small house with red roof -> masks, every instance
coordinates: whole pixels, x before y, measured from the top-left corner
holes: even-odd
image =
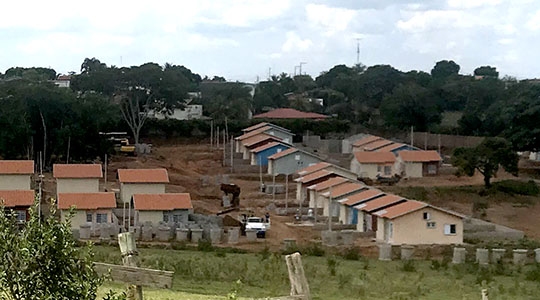
[[[53,176],[56,180],[57,190],[57,195],[61,193],[94,193],[99,192],[99,180],[103,177],[102,166],[101,164],[53,164]]]
[[[361,232],[374,231],[378,230],[377,221],[378,221],[377,216],[373,216],[374,213],[380,210],[385,209],[394,205],[407,201],[405,198],[396,195],[390,194],[386,194],[379,197],[373,197],[368,200],[366,200],[361,203],[354,206],[354,208],[358,210],[358,225],[362,224],[362,227],[358,226]]]
[[[35,192],[32,190],[0,190],[0,202],[4,205],[4,209],[11,210],[17,214],[17,220],[19,223],[23,223],[29,220],[29,215],[28,211],[30,207],[34,204],[35,198]]]
[[[153,224],[158,224],[162,222],[168,223],[172,222],[177,223],[187,223],[189,214],[193,212],[193,207],[189,193],[164,193],[160,194],[133,194],[133,204],[135,212],[135,224],[141,225],[146,222],[150,222]]]
[[[161,194],[165,193],[165,186],[169,181],[168,173],[166,169],[162,168],[157,168],[155,169],[118,169],[118,180],[120,184],[120,204],[126,204],[131,202],[133,194]]]
[[[439,170],[442,159],[437,151],[430,150],[426,151],[421,150],[419,151],[401,151],[398,153],[397,162],[398,162],[396,171],[404,175],[404,177],[416,178],[428,176],[435,176],[439,174]]]
[[[315,155],[311,153],[292,147],[288,149],[275,154],[268,157],[268,171],[267,171],[269,175],[281,175],[279,174],[289,175],[293,174],[302,169],[309,166],[323,161],[322,159]]]
[[[278,137],[264,133],[261,133],[244,140],[243,141],[242,143],[243,159],[250,159],[251,157],[251,150],[255,149],[273,142],[282,142],[282,140]]]
[[[93,232],[102,224],[118,224],[118,218],[113,214],[113,209],[116,208],[116,200],[114,192],[68,192],[64,193],[59,193],[57,205],[61,215],[61,220],[64,221],[73,207],[74,213],[71,220],[71,225],[72,229],[79,229],[81,225],[90,225],[91,231]]]
[[[344,224],[354,224],[358,225],[358,210],[353,208],[354,206],[373,199],[383,196],[385,192],[372,188],[367,189],[363,189],[355,193],[342,198],[338,201],[340,204],[340,208],[339,221]]]
[[[34,174],[34,162],[30,160],[0,160],[0,190],[31,190],[31,175]]]
[[[299,119],[320,120],[324,120],[330,117],[329,116],[311,112],[305,112],[290,108],[278,108],[280,109],[275,109],[268,112],[263,113],[253,116],[253,119]]]
[[[263,122],[247,128],[242,131],[244,132],[242,135],[235,138],[236,150],[237,153],[244,153],[245,149],[246,140],[260,134],[266,134],[275,137],[277,140],[290,145],[293,141],[294,134],[289,130],[279,126],[269,123]]]
[[[362,191],[368,188],[364,184],[357,181],[353,182],[349,182],[331,188],[326,192],[320,194],[323,198],[323,215],[325,216],[340,217],[341,212],[340,207],[341,206],[339,201],[346,197]]]
[[[454,212],[442,209],[422,202],[412,200],[408,200],[398,204],[384,208],[373,213],[373,217],[378,219],[377,223],[376,238],[379,241],[395,245],[408,244],[412,245],[429,244],[463,244],[463,216]]]
[[[350,165],[350,170],[356,174],[360,178],[368,178],[375,179],[379,175],[384,177],[388,177],[393,176],[396,172],[395,166],[396,162],[396,158],[392,152],[373,152],[362,151],[358,152],[355,152]]]
[[[268,166],[268,157],[285,150],[291,148],[291,146],[283,143],[274,141],[269,143],[250,150],[251,154],[250,164],[253,165]]]
[[[326,192],[330,189],[346,183],[351,182],[351,180],[344,177],[338,176],[336,177],[329,178],[324,181],[311,185],[307,187],[307,196],[309,203],[309,208],[324,209],[324,197],[320,197],[320,195]]]

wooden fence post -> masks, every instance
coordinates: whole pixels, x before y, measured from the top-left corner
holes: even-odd
[[[118,240],[124,266],[134,267],[138,267],[137,258],[138,253],[136,248],[135,239],[131,232],[127,232],[118,234]],[[142,286],[138,285],[132,285],[128,284],[127,293],[127,299],[139,300],[143,300]]]
[[[311,300],[310,292],[308,283],[305,275],[300,253],[297,252],[292,254],[285,257],[288,270],[291,287],[290,296],[295,297],[306,300]]]
[[[481,292],[482,296],[482,300],[488,300],[488,290],[486,289],[482,289]]]

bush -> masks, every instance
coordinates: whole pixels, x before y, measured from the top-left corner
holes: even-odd
[[[361,256],[358,249],[354,247],[349,247],[351,248],[347,248],[342,255],[344,259],[349,260],[358,260],[362,257]]]
[[[409,272],[416,272],[416,268],[415,264],[413,260],[404,260],[402,266],[402,271]]]
[[[337,271],[336,270],[338,265],[338,261],[333,257],[328,257],[327,260],[327,268],[331,276],[335,276]]]
[[[201,239],[198,241],[197,250],[199,251],[206,252],[210,252],[214,251],[214,248],[210,240],[206,239]]]
[[[37,202],[30,210],[30,220],[21,227],[17,221],[15,213],[0,206],[0,254],[0,294],[2,298],[13,299],[96,299],[96,293],[104,278],[98,275],[93,268],[93,259],[94,253],[91,243],[79,248],[73,238],[69,218],[67,222],[61,222],[54,217],[56,211],[54,202],[51,203],[50,216],[41,221],[36,209]],[[106,299],[122,299],[110,291]]]
[[[310,256],[323,256],[325,255],[325,251],[321,246],[320,244],[316,243],[312,243],[310,244],[300,251],[302,254]]]
[[[538,185],[532,180],[526,182],[517,180],[502,180],[504,181],[495,182],[492,188],[498,191],[513,195],[514,194],[522,195],[535,196],[540,193],[540,189]]]

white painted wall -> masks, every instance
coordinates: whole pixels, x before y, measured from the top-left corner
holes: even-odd
[[[138,211],[136,215],[137,215],[137,224],[140,225],[144,224],[146,222],[151,222],[156,225],[163,221],[163,211]]]
[[[57,181],[57,193],[92,193],[99,192],[99,179],[95,178],[59,178],[55,181]]]
[[[404,169],[405,175],[406,177],[415,178],[419,178],[423,177],[423,167],[422,163],[406,162],[402,164]]]
[[[203,114],[203,105],[188,105],[183,109],[177,108],[173,110],[172,114],[170,115],[163,114],[159,112],[151,111],[150,110],[149,115],[157,119],[166,119],[187,120],[200,119]]]
[[[134,194],[156,194],[165,193],[165,184],[161,183],[157,184],[158,183],[120,183],[120,199],[121,203],[129,203],[129,202]]]
[[[0,190],[30,190],[31,188],[31,175],[26,174],[20,175],[22,174],[7,174],[5,175],[0,175]]]

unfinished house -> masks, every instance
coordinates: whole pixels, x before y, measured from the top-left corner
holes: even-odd
[[[390,177],[396,174],[395,167],[396,158],[393,153],[389,152],[367,152],[364,151],[360,152],[355,152],[352,161],[351,159],[350,170],[353,172],[360,178],[367,178],[374,179],[378,176],[386,177]]]
[[[323,160],[317,156],[308,152],[304,151],[294,148],[289,149],[285,150],[268,157],[268,174],[275,176],[281,174],[289,175],[293,174],[306,167],[322,162]]]
[[[438,208],[419,201],[407,200],[407,201],[385,208],[374,213],[373,216],[378,218],[376,236],[377,240],[383,242],[395,245],[408,244],[412,245],[429,244],[463,244],[463,216],[456,213]]]
[[[150,222],[157,225],[161,222],[168,223],[187,223],[189,214],[193,212],[193,208],[190,195],[189,193],[166,193],[162,194],[133,194],[133,204],[135,212],[135,224],[140,225],[144,224],[146,222]]]
[[[296,198],[298,202],[300,202],[307,199],[307,187],[322,182],[326,180],[338,176],[334,173],[329,171],[323,170],[318,171],[302,177],[298,178],[294,180],[297,185],[296,194]]]
[[[319,200],[319,195],[326,192],[328,189],[336,187],[339,185],[352,181],[344,177],[339,176],[337,177],[329,178],[322,182],[308,186],[307,189],[307,196],[309,203],[309,207],[312,208],[323,209],[324,205],[322,196]]]
[[[404,177],[415,178],[423,177],[428,176],[435,176],[439,174],[439,170],[442,160],[441,156],[435,151],[400,151],[397,158],[398,166],[398,172],[404,175]]]
[[[113,209],[116,208],[116,200],[114,192],[84,192],[80,193],[59,193],[57,206],[60,211],[62,221],[65,221],[72,207],[74,211],[74,214],[71,219],[71,225],[72,229],[79,229],[81,225],[90,225],[91,232],[93,232],[102,224],[118,224],[118,218],[113,214]]]
[[[99,192],[99,181],[103,176],[101,164],[53,164],[53,176],[56,180],[57,190],[57,195],[61,193],[95,193]]]
[[[326,192],[321,194],[323,198],[323,215],[325,216],[340,217],[340,205],[339,201],[344,198],[348,196],[366,189],[368,188],[364,184],[357,182],[349,182],[335,187],[333,187]]]
[[[165,193],[165,186],[169,181],[168,173],[166,169],[162,168],[156,169],[118,169],[118,180],[120,184],[120,205],[131,203],[132,196],[135,194],[161,194]]]
[[[35,198],[35,192],[32,190],[0,190],[0,202],[2,202],[6,210],[11,210],[16,213],[17,222],[22,224],[29,220],[29,214],[28,209],[34,204]]]
[[[30,160],[0,160],[0,190],[31,190],[31,177],[34,172],[34,162]]]

